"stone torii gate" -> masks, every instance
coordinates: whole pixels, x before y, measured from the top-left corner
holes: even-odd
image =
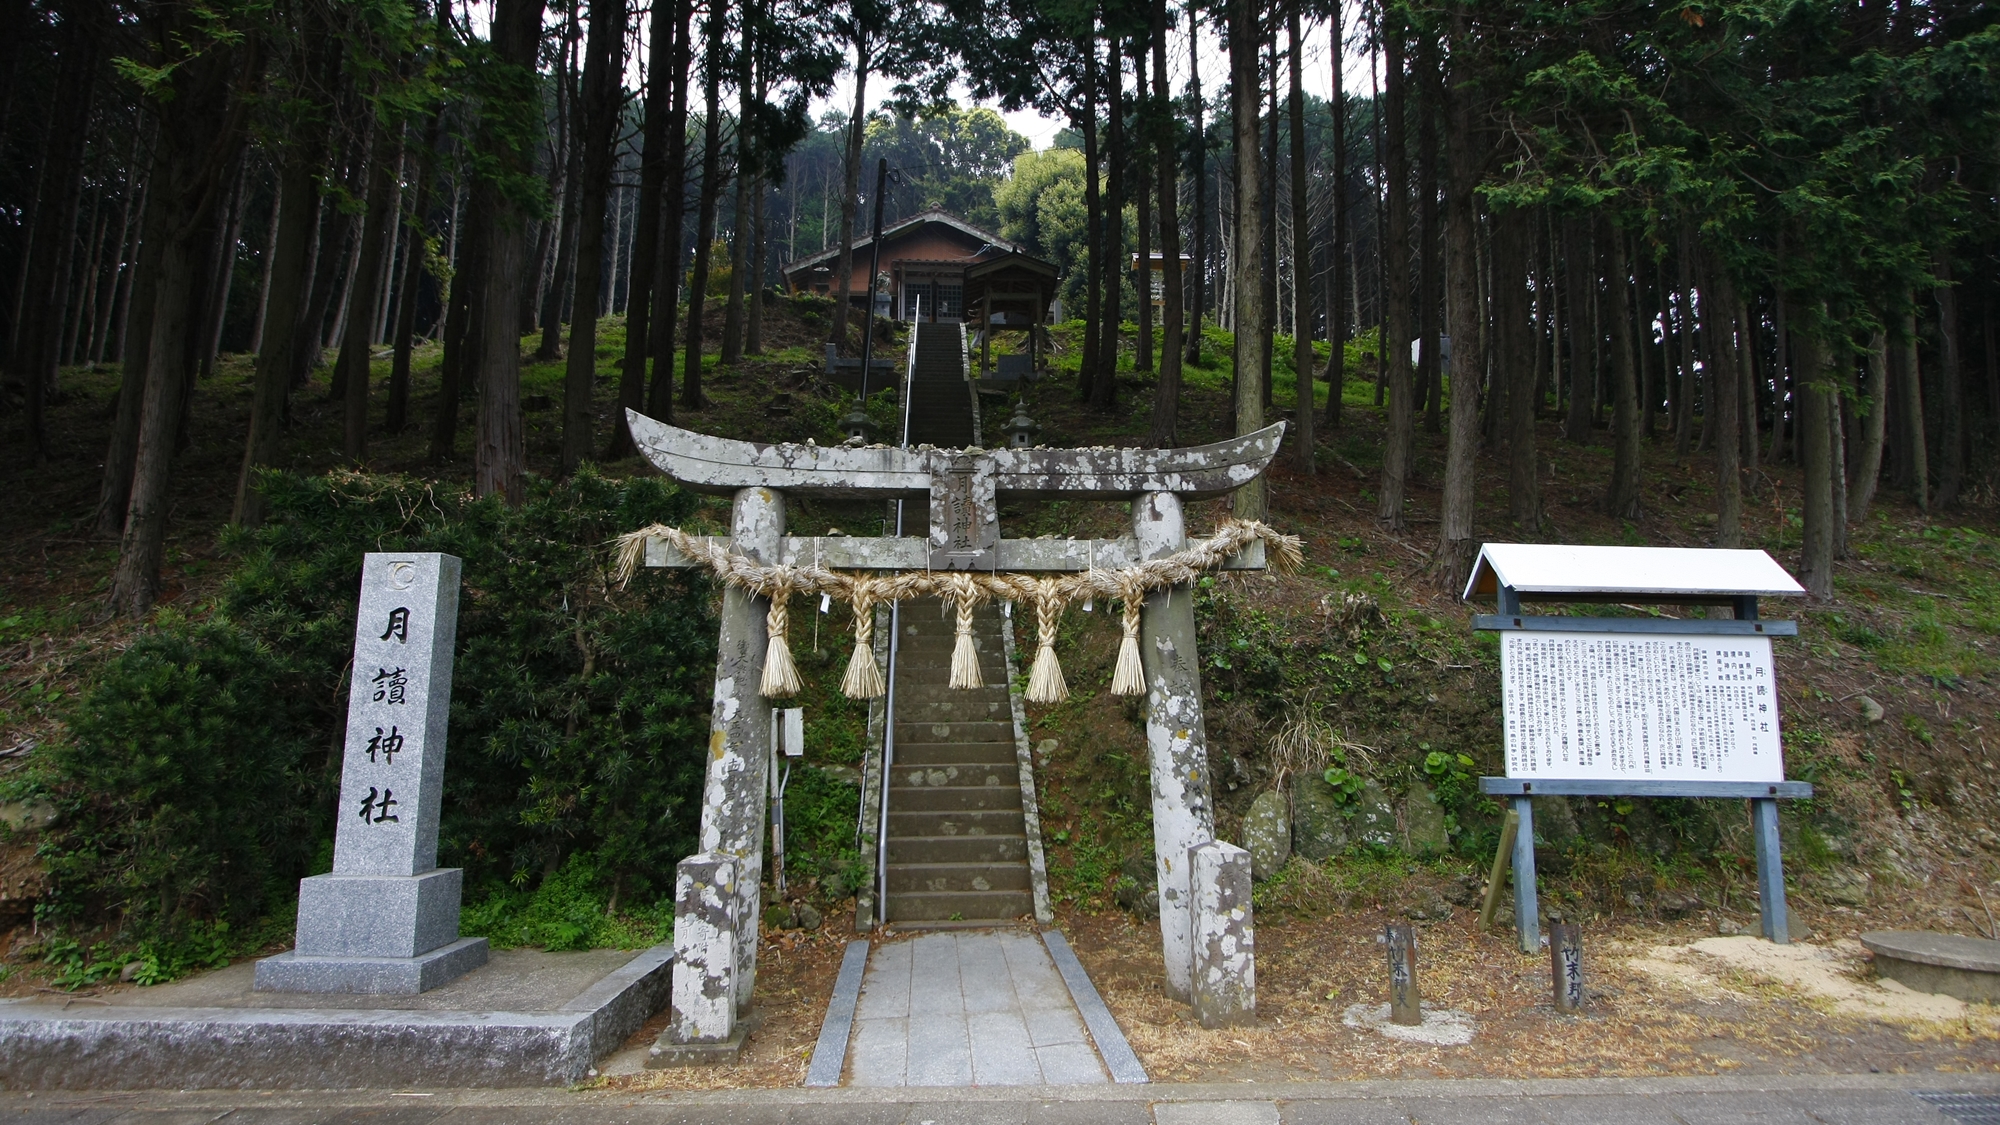
[[[734,498],[728,547],[760,565],[817,563],[834,570],[1069,572],[1122,567],[1172,555],[1186,544],[1183,501],[1224,495],[1261,475],[1278,451],[1283,423],[1212,445],[1167,450],[1115,448],[994,450],[763,444],[719,438],[677,428],[627,410],[629,429],[642,453],[684,488]],[[732,1049],[742,1041],[738,1020],[749,1013],[756,967],[772,712],[758,694],[765,657],[767,600],[731,586],[725,588],[698,854],[681,862],[677,879],[673,1019],[666,1038],[700,1059],[702,1044]],[[1141,613],[1140,649],[1147,687],[1145,712],[1166,992],[1183,1003],[1194,999],[1190,848],[1214,841],[1214,819],[1190,591],[1178,586],[1147,595]],[[793,492],[836,498],[928,500],[929,536],[797,537],[785,535],[785,496]],[[1132,536],[1105,540],[1006,539],[1000,536],[998,501],[1005,498],[1132,499]],[[661,537],[646,541],[646,565],[683,566],[690,562]],[[1228,569],[1264,569],[1264,544],[1255,540],[1230,562]]]

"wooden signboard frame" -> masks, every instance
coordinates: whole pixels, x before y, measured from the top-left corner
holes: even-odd
[[[1664,580],[1624,589],[1595,585],[1587,589],[1541,586],[1525,590],[1510,583],[1533,557],[1526,552],[1631,553],[1634,563],[1644,564],[1638,553],[1685,556],[1691,551],[1656,552],[1642,548],[1557,548],[1496,544],[1484,549],[1465,592],[1465,600],[1487,591],[1496,596],[1499,613],[1474,615],[1474,630],[1666,636],[1797,636],[1797,622],[1761,620],[1758,613],[1758,595],[1795,596],[1804,592],[1780,570],[1781,584],[1759,574],[1752,592],[1706,587],[1674,588]],[[1532,801],[1534,797],[1603,796],[1748,799],[1755,842],[1761,935],[1777,944],[1790,943],[1777,812],[1778,800],[1811,798],[1814,787],[1804,782],[1481,777],[1481,792],[1507,801],[1518,818],[1509,856],[1496,858],[1489,900],[1497,893],[1507,859],[1514,870],[1515,927],[1523,953],[1540,952]],[[1535,616],[1522,612],[1524,597],[1537,601],[1728,605],[1735,619]],[[1721,563],[1777,566],[1762,552],[1698,552],[1702,555],[1762,556],[1757,559],[1720,559]],[[1638,565],[1615,570],[1628,578],[1647,569]],[[1511,569],[1502,562],[1509,550],[1522,552]]]

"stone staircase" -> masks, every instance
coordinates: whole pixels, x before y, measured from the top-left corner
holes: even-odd
[[[908,924],[994,923],[1033,914],[1034,905],[1025,814],[1000,614],[990,603],[975,613],[973,637],[985,686],[972,691],[949,688],[950,661],[956,638],[954,617],[935,599],[903,604],[896,662],[894,752],[889,773],[886,862],[886,921]],[[960,325],[918,323],[911,384],[909,442],[957,449],[976,443],[977,434]]]
[[[989,604],[975,614],[973,638],[985,687],[960,691],[949,687],[949,669],[955,636],[953,616],[936,601],[907,602],[902,609],[896,676],[895,760],[890,772],[887,854],[887,921],[903,923],[1008,921],[1034,912],[1017,747],[998,612]]]
[[[918,323],[914,327],[916,336],[909,405],[909,438],[911,445],[929,444],[942,448],[962,448],[976,444],[972,386],[967,380],[963,328],[959,323]]]

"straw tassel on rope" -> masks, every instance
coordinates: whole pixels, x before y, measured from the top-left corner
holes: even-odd
[[[1139,646],[1139,639],[1143,591],[1136,579],[1126,578],[1121,581],[1120,596],[1123,602],[1122,637],[1111,690],[1114,695],[1129,696],[1145,695],[1146,681]]]
[[[788,645],[788,607],[793,588],[788,584],[780,583],[771,590],[767,621],[768,643],[760,690],[763,696],[776,699],[794,696],[802,689],[802,683]]]
[[[1037,651],[1032,665],[1026,696],[1028,701],[1040,704],[1060,703],[1068,698],[1069,692],[1054,648],[1059,622],[1064,606],[1064,597],[1058,581],[1053,579],[1038,579],[1021,583],[1033,592],[1032,600],[1037,616]]]
[[[939,578],[946,600],[956,609],[955,640],[951,661],[949,686],[954,689],[977,689],[983,687],[977,651],[972,640],[973,613],[979,601],[986,597],[986,591],[976,577],[968,574],[951,574]]]
[[[855,580],[851,606],[854,618],[855,645],[841,687],[843,694],[850,699],[871,699],[886,695],[886,686],[872,651],[877,580],[864,578]]]

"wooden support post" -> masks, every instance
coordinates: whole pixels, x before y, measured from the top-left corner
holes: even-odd
[[[1539,953],[1540,944],[1533,835],[1533,818],[1531,798],[1525,795],[1512,798],[1518,822],[1513,851],[1515,918],[1521,952],[1529,954]]]
[[[1789,944],[1788,919],[1778,825],[1777,799],[1772,798],[1757,798],[1750,801],[1755,842],[1762,936],[1777,944]]]
[[[1386,928],[1386,941],[1390,974],[1390,1018],[1392,1023],[1407,1026],[1419,1026],[1422,1022],[1420,994],[1416,973],[1417,944],[1414,925],[1406,924],[1389,924]]]
[[[1550,945],[1554,1009],[1559,1013],[1574,1013],[1580,1009],[1583,1001],[1583,976],[1581,960],[1580,924],[1572,923],[1553,923],[1551,928]]]
[[[1483,932],[1490,927],[1496,914],[1506,876],[1511,864],[1511,852],[1514,847],[1520,823],[1518,814],[1511,809],[1506,813],[1479,916],[1479,930]]]
[[[981,376],[991,376],[990,344],[993,330],[991,304],[990,292],[982,296],[981,307]]]

